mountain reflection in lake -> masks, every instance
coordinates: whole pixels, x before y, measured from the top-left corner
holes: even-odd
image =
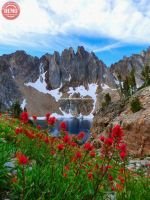
[[[63,118],[57,119],[57,122],[56,122],[54,127],[50,131],[52,135],[57,136],[59,135],[60,127],[59,129],[60,125],[60,124],[62,121],[66,122],[67,126],[67,131],[71,134],[77,134],[81,131],[84,131],[86,134],[84,140],[85,140],[89,137],[91,125],[92,123],[92,119],[88,119],[83,117],[80,118],[74,117],[71,118]],[[45,122],[46,121],[38,120],[38,124],[42,126],[43,128],[47,128]]]

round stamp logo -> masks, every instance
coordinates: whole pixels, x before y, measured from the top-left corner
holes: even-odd
[[[3,6],[2,9],[2,13],[3,17],[4,17],[9,20],[13,20],[17,18],[18,17],[20,13],[20,9],[19,5],[15,2],[9,1],[10,2],[6,2]]]

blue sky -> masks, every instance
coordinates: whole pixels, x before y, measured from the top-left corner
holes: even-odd
[[[74,0],[15,0],[20,6],[21,11],[20,15],[17,19],[10,21],[6,19],[0,13],[0,55],[4,54],[11,53],[17,50],[23,50],[32,55],[40,56],[48,52],[52,54],[55,50],[61,52],[64,48],[68,48],[71,46],[76,50],[78,46],[84,46],[87,51],[92,51],[109,66],[112,63],[116,62],[124,56],[129,56],[135,53],[139,53],[150,46],[150,7],[149,0]],[[7,1],[5,0],[0,0],[0,8]]]

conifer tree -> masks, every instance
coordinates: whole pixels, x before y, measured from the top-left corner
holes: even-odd
[[[123,93],[125,98],[128,98],[130,95],[130,90],[129,79],[127,76],[126,78],[123,82]]]
[[[130,91],[130,95],[133,95],[135,92],[137,88],[136,85],[135,75],[135,71],[132,67],[131,73],[130,71],[129,77],[128,80],[129,78],[129,83]]]
[[[15,118],[19,118],[22,111],[19,101],[17,101],[13,103],[10,109],[10,110],[12,114]]]
[[[145,65],[145,66],[142,71],[141,76],[142,74],[142,80],[144,81],[144,85],[145,87],[150,85],[150,66],[149,65]]]
[[[111,101],[111,97],[109,93],[105,94],[104,100],[105,98],[106,105],[110,105],[109,104]]]

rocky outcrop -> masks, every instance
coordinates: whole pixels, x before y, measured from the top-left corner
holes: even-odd
[[[91,131],[92,133],[96,133],[98,134],[102,132],[111,125],[111,123],[114,119],[116,117],[125,109],[124,104],[119,101],[115,102],[110,103],[108,106],[107,106],[103,108],[100,108],[96,113],[95,117],[94,117],[92,126]]]
[[[57,52],[56,53],[55,51],[53,55],[47,55],[43,57],[41,61],[43,64],[46,74],[46,78],[47,88],[50,89],[55,89],[61,87],[76,87],[82,85],[86,87],[91,83],[95,83],[99,84],[101,83],[105,83],[112,87],[115,87],[113,77],[109,71],[104,63],[98,59],[94,53],[90,53],[86,51],[83,47],[78,47],[76,54],[72,48],[66,49],[63,51],[61,55]],[[46,61],[43,61],[44,57],[45,57]]]
[[[23,51],[18,51],[14,53],[13,54],[0,56],[0,102],[2,106],[2,110],[3,109],[9,108],[14,101],[19,100],[20,102],[24,99],[22,93],[19,88],[20,84],[26,82],[31,81],[35,81],[37,78],[39,74],[38,66],[39,62],[39,60],[37,57],[33,57],[28,55]]]
[[[92,129],[92,132],[98,134],[98,135],[104,131],[104,130],[108,130],[112,125],[113,124],[119,124],[121,123],[125,133],[125,139],[128,145],[129,154],[130,153],[139,156],[146,155],[150,155],[150,103],[150,87],[148,87],[138,91],[130,100],[125,106],[121,106],[119,102],[115,104],[111,104],[105,109],[100,109],[99,111],[94,118]],[[132,112],[130,106],[130,102],[134,97],[138,97],[141,103],[143,108],[139,111],[135,113]]]
[[[16,51],[16,52],[9,55],[4,55],[0,57],[4,60],[5,60],[6,65],[10,67],[9,68],[11,72],[12,77],[16,80],[19,80],[24,83],[25,82],[31,81],[33,82],[38,78],[39,74],[39,58],[31,56],[27,54],[23,51]]]
[[[129,72],[133,69],[135,70],[135,75],[137,86],[140,87],[143,83],[142,79],[141,78],[141,74],[142,70],[145,65],[150,64],[150,48],[149,48],[145,51],[144,51],[140,54],[133,54],[133,55],[129,57],[125,57],[121,60],[119,62],[115,63],[110,67],[110,71],[114,76],[117,80],[117,74],[119,73],[121,75],[122,79],[125,79],[127,75],[128,77]]]
[[[12,77],[11,70],[9,66],[6,62],[1,56],[0,58],[0,109],[3,110],[4,110],[10,107],[12,103],[15,99],[19,99],[21,98],[21,94],[13,78]]]

